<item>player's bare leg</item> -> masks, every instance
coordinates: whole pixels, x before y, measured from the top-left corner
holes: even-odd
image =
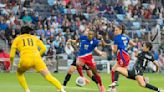
[[[66,89],[66,86],[71,77],[72,73],[76,70],[76,66],[71,65],[66,76],[65,77],[63,84],[63,88]]]
[[[118,81],[118,79],[119,75],[117,71],[115,71],[117,67],[118,67],[120,66],[116,63],[112,68],[111,73],[112,84],[109,85],[110,88],[106,91],[111,92],[116,92],[116,87],[114,86],[118,86],[117,83],[117,81],[115,81],[115,77]],[[116,78],[116,77],[117,77],[118,78]]]
[[[163,92],[163,90],[161,90],[158,88],[145,82],[145,78],[143,76],[139,75],[138,74],[135,78],[138,82],[141,87],[148,88],[152,90],[154,90],[158,92]],[[116,70],[117,71],[119,71],[123,76],[128,77],[128,73],[127,69],[121,67],[117,67]]]
[[[123,76],[128,77],[128,74],[127,67],[121,67],[120,65],[116,65],[118,66],[114,67],[114,70],[117,72],[121,73]],[[115,76],[114,78],[114,82],[111,82],[113,83],[109,85],[110,88],[106,91],[111,92],[116,92],[116,87],[114,86],[118,86],[118,82],[117,84],[118,78],[117,80],[118,76]]]
[[[85,65],[82,61],[81,62],[78,58],[76,64],[77,70],[78,72],[81,77],[83,77],[86,82],[87,83],[91,82],[86,78],[84,77],[83,72],[83,67],[81,67]]]
[[[47,69],[43,69],[45,70],[40,71],[41,75],[48,81],[52,84],[61,92],[66,92],[63,88],[60,82],[54,77],[53,77]]]
[[[77,60],[76,64],[77,66],[77,70],[80,76],[83,77],[84,77],[82,69],[82,66],[86,65],[81,61],[78,59]]]
[[[17,77],[20,84],[23,88],[25,91],[26,92],[30,92],[29,88],[26,81],[24,74],[25,71],[21,70],[23,69],[18,68],[16,74]]]
[[[93,74],[91,70],[86,70],[87,74],[87,76],[91,78],[93,82],[96,82],[94,83],[98,84],[98,82]]]
[[[160,90],[160,89],[150,84],[146,83],[143,76],[139,75],[137,75],[136,77],[136,81],[137,80],[139,85],[142,87],[146,88],[159,92],[164,92],[164,90]]]
[[[91,69],[93,74],[94,74],[95,77],[98,82],[98,87],[100,91],[101,92],[105,92],[106,91],[102,83],[102,81],[100,75],[97,70],[96,67],[90,67],[90,69]]]

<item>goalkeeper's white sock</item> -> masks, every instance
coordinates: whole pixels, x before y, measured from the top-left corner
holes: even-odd
[[[30,90],[28,89],[24,92],[30,92]]]

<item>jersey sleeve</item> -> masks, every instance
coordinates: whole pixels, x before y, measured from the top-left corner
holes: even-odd
[[[94,42],[95,47],[99,45],[100,41],[100,40],[95,39]]]
[[[139,52],[137,58],[139,59],[137,60],[142,60],[143,57],[142,52]]]
[[[127,39],[128,43],[130,40],[131,39],[127,36],[126,35]]]
[[[86,38],[86,36],[80,35],[79,40],[85,40]]]
[[[46,47],[41,40],[37,39],[37,45],[40,49],[40,55],[42,56],[46,51]]]
[[[12,44],[10,52],[10,61],[13,62],[17,48],[17,44],[19,40],[19,37],[15,38]]]
[[[150,60],[151,62],[155,61],[154,57],[151,53],[151,59]]]

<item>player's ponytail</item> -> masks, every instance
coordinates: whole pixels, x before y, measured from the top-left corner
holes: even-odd
[[[120,26],[121,26],[122,33],[120,34],[124,34],[125,32],[125,28],[126,30],[125,25],[121,24]]]

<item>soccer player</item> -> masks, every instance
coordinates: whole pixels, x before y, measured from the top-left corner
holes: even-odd
[[[113,84],[117,84],[118,76],[119,78],[119,73],[116,71],[114,70],[118,67],[124,67],[122,68],[127,69],[129,64],[130,58],[130,57],[127,51],[128,49],[128,45],[135,46],[136,44],[125,35],[124,34],[125,29],[124,25],[120,24],[116,25],[114,27],[114,35],[115,33],[114,42],[114,46],[113,44],[112,49],[113,53],[117,53],[117,63],[112,67],[111,74],[112,84],[108,86],[111,87],[108,91],[112,90],[116,90],[114,86],[113,85]],[[114,81],[115,80],[117,81]]]
[[[76,59],[74,59],[69,69],[68,68],[68,72],[66,76],[65,77],[63,84],[64,89],[65,89],[67,84],[70,79],[72,74],[76,69]],[[91,71],[87,66],[83,66],[83,69],[86,70],[87,76],[91,78],[93,82],[94,81],[97,85],[98,84],[97,80],[96,80]],[[89,80],[85,78],[86,83],[87,83],[91,82]]]
[[[153,63],[156,67],[156,72],[160,71],[159,70],[158,64],[157,63],[154,59],[152,53],[151,54],[152,44],[149,42],[145,42],[143,45],[142,50],[137,56],[137,60],[132,70],[131,71],[123,68],[121,67],[117,67],[116,70],[117,71],[119,72],[126,77],[130,79],[136,80],[139,84],[140,86],[146,88],[159,92],[164,92],[164,90],[160,90],[160,89],[152,85],[145,82],[145,79],[143,75],[144,70],[146,69],[149,62],[153,62]]]
[[[68,72],[66,76],[65,77],[63,84],[64,89],[65,89],[67,84],[70,79],[72,74],[76,69],[76,58],[75,58],[72,63],[69,69],[68,68]],[[83,69],[86,70],[87,76],[91,78],[93,82],[94,81],[97,85],[98,83],[96,79],[93,75],[92,71],[85,65],[84,64]],[[88,84],[90,81],[89,80],[85,78],[85,80]],[[98,53],[98,52],[97,49],[98,51],[97,47],[94,51]],[[102,53],[103,53],[103,52],[102,51]],[[82,75],[83,77],[83,74]]]
[[[10,53],[10,57],[11,65],[14,61],[15,54],[17,50],[20,52],[20,60],[18,65],[18,69],[17,70],[16,75],[20,84],[26,92],[30,92],[30,90],[26,82],[24,75],[25,72],[31,68],[33,68],[38,72],[48,81],[56,87],[61,92],[65,92],[63,88],[62,87],[61,83],[55,78],[51,75],[46,66],[46,65],[42,59],[42,57],[41,57],[46,50],[46,48],[42,41],[40,40],[36,37],[32,35],[30,35],[30,31],[32,31],[31,27],[25,26],[21,28],[21,35],[15,38],[12,44]],[[37,49],[39,48],[40,50]]]
[[[81,77],[82,76],[83,78],[82,67],[82,66],[87,65],[94,75],[96,79],[98,82],[98,87],[100,91],[101,92],[105,92],[105,89],[102,83],[102,81],[99,73],[97,72],[96,65],[93,60],[93,58],[92,53],[97,46],[101,44],[101,45],[105,45],[104,41],[103,40],[102,38],[101,42],[95,38],[94,37],[94,32],[92,31],[88,31],[88,32],[87,36],[83,35],[81,35],[78,41],[72,41],[75,42],[79,42],[80,44],[80,48],[78,53],[77,62],[76,60],[77,69]],[[101,56],[105,56],[103,54],[105,53],[98,52]]]

